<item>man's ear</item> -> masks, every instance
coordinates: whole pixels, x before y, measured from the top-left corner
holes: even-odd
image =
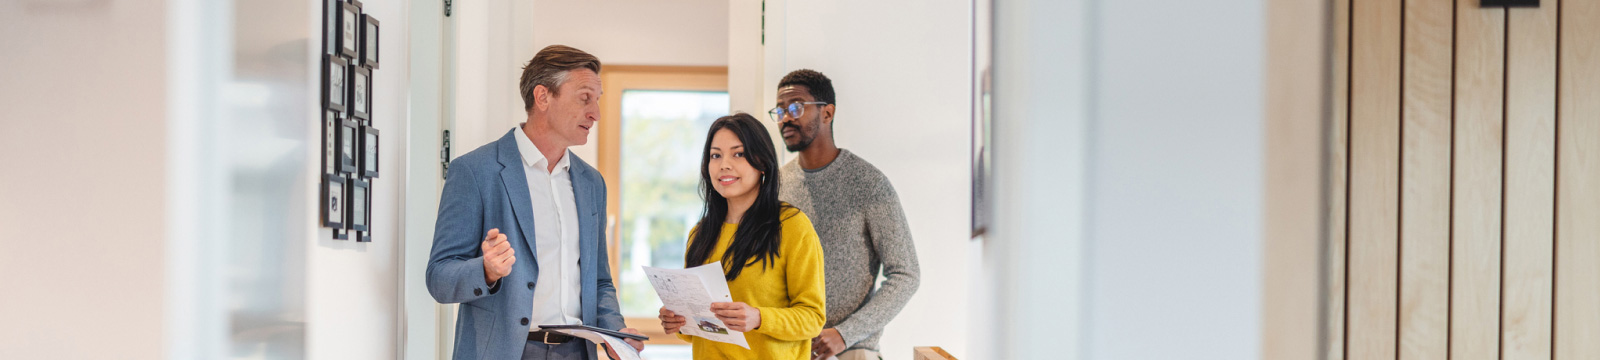
[[[836,108],[834,104],[825,104],[820,108],[822,117],[822,120],[825,125],[830,125],[833,121]]]
[[[533,109],[534,108],[540,111],[548,111],[552,95],[547,87],[543,85],[536,85],[533,91],[534,99]]]

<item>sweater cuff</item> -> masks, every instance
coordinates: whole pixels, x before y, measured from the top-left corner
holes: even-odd
[[[866,329],[859,328],[858,323],[847,321],[836,325],[834,328],[845,342],[846,348],[852,347],[856,344],[864,340],[874,333]]]

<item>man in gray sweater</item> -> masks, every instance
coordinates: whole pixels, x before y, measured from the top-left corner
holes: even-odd
[[[788,151],[799,153],[799,157],[781,168],[780,198],[802,210],[812,221],[824,249],[826,288],[826,321],[823,332],[812,341],[813,360],[827,359],[836,355],[840,360],[880,359],[878,344],[884,327],[905,306],[919,285],[918,261],[909,229],[896,193],[889,180],[870,163],[835,145],[832,126],[836,109],[834,91],[830,80],[818,71],[803,69],[791,72],[780,81],[776,107],[769,112],[769,117],[778,124]],[[880,269],[886,278],[880,287],[874,289]]]

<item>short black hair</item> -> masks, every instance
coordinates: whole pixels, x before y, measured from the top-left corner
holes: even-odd
[[[800,69],[791,72],[782,78],[778,86],[779,89],[783,88],[790,85],[801,85],[807,87],[810,95],[817,101],[824,102],[828,104],[836,104],[835,99],[835,94],[830,79],[821,73],[810,69]]]

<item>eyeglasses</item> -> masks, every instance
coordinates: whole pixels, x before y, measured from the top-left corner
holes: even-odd
[[[769,117],[773,122],[782,122],[785,117],[800,118],[804,113],[804,105],[824,105],[829,104],[826,102],[793,102],[786,106],[782,106],[776,107],[768,111]]]

